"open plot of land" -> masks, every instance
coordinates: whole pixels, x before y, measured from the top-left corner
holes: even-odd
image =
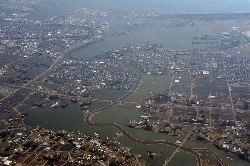
[[[199,114],[202,115],[210,116],[209,115],[209,113],[211,109],[210,108],[206,108],[202,107],[199,109]]]
[[[249,87],[242,87],[232,86],[230,87],[231,89],[231,94],[233,102],[234,108],[239,108],[239,106],[243,106],[245,104],[245,100],[249,100],[250,98],[250,96]]]
[[[227,120],[234,120],[234,118],[233,113],[231,109],[221,109],[219,110],[220,118],[221,119],[226,121]]]
[[[216,110],[212,110],[211,113],[211,118],[210,116],[211,120],[211,126],[217,126],[218,125],[218,121],[220,117],[219,114],[220,114],[218,109]]]
[[[208,85],[210,82],[210,75],[198,75],[194,78],[194,82],[195,86],[196,84],[201,85]]]
[[[197,109],[199,108],[195,108],[189,107],[187,109],[186,117],[192,119],[197,119]]]
[[[211,83],[215,86],[221,86],[222,89],[227,90],[228,90],[227,86],[224,85],[227,85],[227,79],[225,77],[221,77],[211,76]]]
[[[138,101],[149,98],[150,92],[154,93],[165,92],[168,88],[169,90],[169,84],[171,83],[172,77],[173,76],[161,76],[147,75],[143,75],[142,80],[142,82],[140,86],[135,90],[133,94],[126,98],[125,101],[130,102],[134,101]]]
[[[235,55],[239,57],[249,57],[250,49],[249,47],[243,48],[245,47],[241,47],[236,49],[230,50],[229,54],[231,55]]]
[[[200,107],[196,106],[185,107],[181,106],[172,109],[172,116],[169,118],[171,123],[177,124],[181,124],[182,126],[184,125],[183,123],[195,124],[199,123],[200,126],[205,126],[201,123],[209,123],[210,115],[210,110],[205,108],[201,109]],[[203,122],[200,121],[202,120]],[[186,131],[188,131],[187,129]],[[196,120],[198,121],[195,121]]]
[[[186,112],[186,108],[182,107],[176,107],[172,109],[172,116],[175,117],[185,117]]]
[[[201,76],[195,79],[194,82],[193,95],[196,95],[197,96],[197,100],[203,100],[204,102],[208,101],[208,96],[209,96],[211,92],[210,91],[213,87],[210,83],[210,77],[206,76],[202,75],[204,76]]]
[[[201,100],[209,106],[212,105],[221,107],[225,107],[225,105],[230,104],[229,94],[226,78],[218,78],[214,76],[211,76],[204,75],[197,77],[194,81],[195,85],[193,89],[193,95],[195,95],[197,96],[197,100]]]
[[[211,152],[206,150],[196,150],[199,152],[201,160],[202,165],[206,166],[215,165],[221,165],[221,164]]]
[[[249,121],[250,117],[250,112],[248,111],[236,111],[236,117],[237,121],[245,122]]]
[[[223,121],[227,121],[229,120],[233,121],[234,120],[233,111],[230,109],[218,109],[215,108],[211,109],[211,126],[218,126],[219,123],[220,125]]]
[[[171,92],[174,93],[184,94],[188,94],[189,97],[190,95],[190,87],[184,83],[185,84],[174,83],[171,88]]]
[[[213,86],[213,88],[211,90],[211,96],[215,96],[215,99],[211,98],[211,103],[212,105],[216,105],[218,104],[220,106],[224,104],[224,105],[229,104],[231,104],[230,96],[229,94],[229,90],[227,84],[226,78],[222,78],[218,79],[219,78],[213,78],[211,82],[211,83]]]
[[[201,85],[195,85],[195,87],[193,89],[193,95],[197,96],[197,100],[201,100],[204,102],[202,103],[210,102],[210,100],[208,98],[209,93],[208,91],[208,87]]]
[[[190,90],[191,82],[190,78],[184,76],[180,77],[179,76],[175,76],[175,78],[173,80],[172,85],[170,91],[171,89],[171,93],[177,93],[182,94],[184,93],[188,95],[187,97],[189,98],[190,94]]]
[[[243,100],[243,98],[246,99],[244,98],[248,99],[250,98],[249,93],[250,95],[249,88],[250,87],[241,87],[231,86],[231,92],[232,98],[234,98],[236,100]]]

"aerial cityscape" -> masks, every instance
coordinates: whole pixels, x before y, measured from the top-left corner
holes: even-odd
[[[154,166],[208,166],[213,165],[232,166],[236,165],[247,166],[250,161],[250,11],[247,7],[250,1],[239,1],[233,0],[226,4],[226,0],[218,2],[206,0],[176,0],[150,0],[146,2],[142,0],[131,1],[123,0],[46,0],[0,0],[0,165],[30,166],[35,165],[67,165]],[[205,3],[199,7],[199,1]]]

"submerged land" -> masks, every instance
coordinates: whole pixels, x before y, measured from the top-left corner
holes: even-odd
[[[0,6],[4,9],[9,9],[22,12],[12,13],[5,12],[0,14],[0,23],[2,27],[0,34],[0,136],[0,156],[1,164],[10,165],[124,165],[183,165],[187,163],[191,165],[248,165],[250,160],[250,114],[249,110],[250,98],[249,86],[250,80],[250,48],[250,13],[187,14],[170,14],[152,11],[126,12],[111,10],[105,11],[81,7],[77,8],[64,7],[67,16],[58,14],[41,21],[26,18],[30,11],[38,10],[46,10],[57,8],[60,4],[44,5],[39,1],[34,2],[12,1],[8,3],[0,0]]]

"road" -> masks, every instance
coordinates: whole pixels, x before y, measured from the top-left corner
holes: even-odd
[[[91,112],[84,117],[84,120],[87,125],[94,127],[106,126],[110,126],[116,129],[120,132],[126,137],[132,141],[138,143],[146,145],[165,144],[176,149],[176,153],[178,151],[182,151],[186,153],[188,153],[192,155],[196,158],[197,164],[197,166],[201,166],[201,162],[200,155],[191,148],[185,147],[183,145],[184,143],[192,132],[189,133],[187,137],[183,140],[182,144],[176,144],[172,142],[164,140],[145,140],[139,139],[135,137],[119,125],[115,123],[108,123],[110,122],[104,123],[95,123],[91,121],[91,118],[95,115],[105,111],[109,109],[118,104],[117,102],[112,102],[112,103],[102,108],[95,112]],[[123,100],[128,96],[131,95],[134,91],[139,85],[142,77],[142,75],[139,75],[136,82],[130,91],[116,101]],[[224,165],[226,165],[218,156],[217,154],[213,152],[214,155],[218,161]],[[208,149],[207,149],[203,149],[205,150],[212,151]]]
[[[91,118],[95,115],[105,111],[116,105],[119,102],[113,102],[107,106],[102,108],[95,112],[92,112],[86,115],[85,119],[85,123],[90,126],[95,127],[106,126],[110,126],[115,128],[119,131],[125,136],[132,141],[138,143],[146,145],[165,144],[176,149],[178,148],[181,150],[189,153],[196,157],[197,161],[197,165],[199,166],[201,165],[200,160],[200,156],[190,148],[184,147],[166,140],[145,140],[139,139],[130,134],[129,132],[124,129],[119,125],[115,123],[95,123],[91,121]],[[139,74],[136,82],[130,91],[120,98],[117,100],[124,100],[127,96],[131,95],[136,88],[137,88],[140,83],[142,76],[143,75]]]
[[[226,73],[225,60],[224,61],[225,54],[222,54],[223,66],[225,74],[224,72],[224,74],[226,77],[228,89],[231,102],[231,107],[233,114],[233,118],[235,119],[233,119],[236,125],[236,117],[234,107],[232,96],[230,87],[227,74]]]
[[[176,153],[180,151],[181,147],[183,147],[184,144],[190,135],[191,135],[192,131],[189,132],[189,133],[183,140],[179,145],[178,148],[177,147],[175,151],[169,159],[168,159],[164,165],[165,166],[167,166],[170,160],[174,157]],[[197,160],[197,165],[199,165],[199,163]],[[197,129],[196,128],[195,126],[193,130]]]
[[[107,100],[106,102],[111,102],[110,104],[105,107],[102,108],[95,112],[91,112],[84,117],[85,123],[90,126],[96,127],[103,126],[110,126],[115,128],[119,131],[125,136],[132,141],[138,143],[146,145],[164,144],[184,152],[192,155],[196,157],[197,163],[198,166],[200,166],[201,162],[199,154],[192,149],[190,148],[184,147],[183,145],[179,145],[169,141],[163,140],[144,140],[136,138],[123,128],[119,125],[115,123],[95,123],[91,121],[91,118],[95,115],[101,112],[103,112],[118,104],[119,102],[117,101],[121,101],[123,100],[133,93],[139,85],[141,81],[142,77],[142,74],[138,74],[137,80],[136,81],[133,87],[124,95],[115,101],[111,101],[113,102]],[[59,61],[65,56],[62,54],[60,54],[50,67],[44,72],[25,85],[21,86],[20,86],[15,90],[13,94],[22,88],[25,89],[35,90],[27,86],[29,85],[40,78],[47,74],[54,68],[58,61]],[[217,156],[218,160],[223,163],[223,161]],[[41,92],[45,92],[41,90],[36,90],[35,91]],[[90,99],[94,101],[100,100],[96,99]],[[66,95],[62,96],[68,97],[70,97]],[[7,95],[5,98],[8,97]]]
[[[180,146],[176,144],[169,141],[163,140],[142,140],[135,137],[128,132],[119,125],[115,123],[95,123],[91,122],[91,114],[88,114],[85,122],[90,126],[95,127],[106,126],[110,126],[115,128],[119,131],[125,136],[132,141],[138,143],[146,145],[150,145],[163,144],[167,145],[176,149],[178,148],[182,151],[187,152],[191,154],[196,157],[197,161],[197,165],[199,166],[201,165],[200,160],[200,156],[190,148],[184,147],[185,146]]]

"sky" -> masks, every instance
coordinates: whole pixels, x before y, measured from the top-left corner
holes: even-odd
[[[250,0],[42,0],[42,2],[49,3],[59,3],[68,2],[66,5],[74,7],[84,7],[93,9],[106,10],[110,9],[122,11],[137,11],[150,10],[169,13],[223,13],[227,13],[250,12]]]

